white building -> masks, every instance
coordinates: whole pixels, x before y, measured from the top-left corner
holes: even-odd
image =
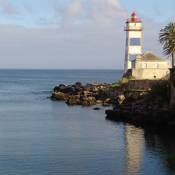
[[[153,54],[149,52],[147,52],[143,54],[142,51],[142,35],[143,27],[142,22],[141,20],[137,18],[137,16],[135,12],[131,13],[131,18],[127,20],[125,29],[126,33],[126,41],[125,58],[124,69],[125,73],[130,72],[132,76],[136,79],[160,79],[164,77],[169,74],[169,68],[171,67],[169,61],[165,60],[164,60]]]

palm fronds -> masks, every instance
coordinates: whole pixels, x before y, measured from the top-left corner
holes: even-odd
[[[159,40],[163,47],[163,53],[168,56],[173,55],[175,52],[175,23],[170,23],[162,29],[160,30],[159,39]]]

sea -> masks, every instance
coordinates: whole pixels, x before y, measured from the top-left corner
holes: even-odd
[[[94,111],[93,107],[67,106],[64,102],[52,101],[48,98],[51,94],[53,87],[59,84],[68,84],[77,82],[88,83],[96,83],[105,82],[109,83],[116,82],[122,75],[122,71],[118,70],[0,70],[0,175],[175,175],[175,138],[173,135],[156,131],[152,129],[145,129],[128,124],[119,123],[111,121],[105,119],[105,110],[109,108],[102,107],[100,111]]]

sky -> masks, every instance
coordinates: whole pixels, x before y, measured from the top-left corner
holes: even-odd
[[[125,45],[125,36],[124,27],[126,19],[129,18],[132,11],[136,11],[139,17],[142,19],[144,27],[143,38],[143,45],[144,51],[151,51],[160,56],[166,58],[162,53],[161,47],[158,41],[158,34],[161,28],[169,23],[175,21],[175,0],[88,0],[0,0],[0,68],[29,69],[114,69],[123,69]]]

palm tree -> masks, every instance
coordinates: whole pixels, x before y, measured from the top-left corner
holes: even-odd
[[[159,39],[159,40],[163,47],[163,51],[165,55],[173,57],[172,58],[172,68],[174,68],[175,64],[174,66],[175,60],[174,61],[175,57],[174,59],[175,49],[175,23],[170,23],[162,29],[160,30]]]

